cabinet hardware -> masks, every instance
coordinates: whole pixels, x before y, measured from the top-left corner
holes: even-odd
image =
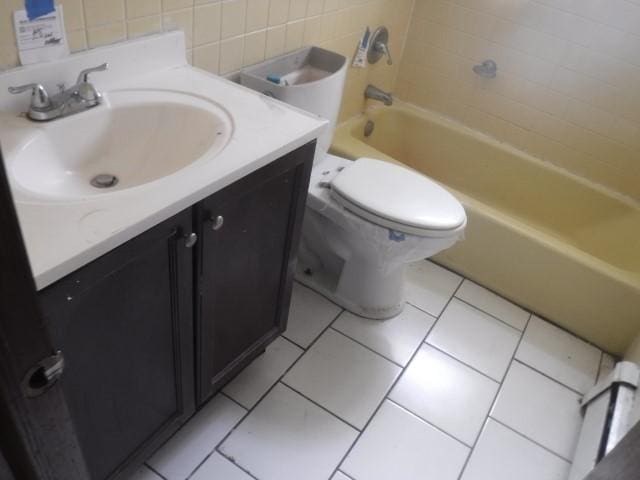
[[[54,355],[47,357],[40,361],[29,370],[22,381],[22,390],[24,395],[29,398],[37,397],[45,392],[55,384],[62,374],[65,366],[64,357],[61,351],[57,351]]]
[[[221,229],[222,228],[224,224],[224,220],[223,216],[218,215],[217,217],[211,217],[210,219],[213,224],[212,226],[212,230],[216,231]]]
[[[188,248],[192,248],[197,243],[198,239],[198,237],[196,233],[191,233],[187,235],[185,235],[185,247]]]

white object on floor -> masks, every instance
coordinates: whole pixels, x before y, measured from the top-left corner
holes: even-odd
[[[596,386],[592,388],[582,400],[582,404],[585,411],[585,418],[582,426],[569,480],[582,480],[606,454],[610,452],[617,444],[639,420],[640,404],[640,396],[636,394],[640,383],[640,367],[632,362],[619,362],[608,375],[600,380]]]
[[[582,420],[580,409],[580,395],[551,379],[518,362],[513,362],[508,372],[491,413],[492,417],[569,461],[573,458]]]
[[[469,448],[405,410],[389,401],[385,401],[366,430],[342,464],[341,469],[353,478],[371,480],[387,480],[391,479],[414,480],[432,479],[443,480],[457,480],[469,453]]]
[[[358,435],[357,431],[279,382],[273,389],[239,425],[218,449],[225,455],[234,459],[236,463],[261,480],[325,480],[329,478]]]
[[[460,239],[466,226],[466,216],[460,203],[444,189],[431,180],[412,170],[373,159],[346,160],[332,155],[327,155],[314,166],[311,177],[298,266],[298,280],[318,291],[340,305],[356,314],[370,318],[381,319],[391,318],[401,312],[405,302],[404,287],[404,273],[407,265],[431,256],[451,246]]]
[[[462,480],[566,480],[570,466],[569,462],[555,455],[510,429],[489,418],[467,465]]]
[[[340,108],[346,77],[347,59],[342,55],[311,46],[244,69],[240,76],[244,85],[272,96],[311,113],[330,119],[330,129],[319,138],[310,184],[298,262],[297,279],[355,314],[374,319],[384,319],[396,316],[404,307],[404,272],[407,264],[432,256],[456,243],[462,237],[466,224],[466,214],[460,202],[436,182],[410,168],[374,159],[363,158],[353,161],[327,154]],[[328,75],[313,82],[292,86],[275,85],[265,79],[276,71],[280,76],[300,69],[310,64],[325,71]]]
[[[540,318],[533,315],[525,331],[524,336],[516,354],[517,359],[574,390],[583,394],[595,385],[601,358],[601,351],[592,345]]]
[[[401,372],[401,368],[332,329],[328,329],[285,376],[282,381],[308,398],[360,430],[362,430]]]
[[[221,395],[217,395],[210,401],[146,462],[156,471],[168,480],[183,480],[191,474],[205,457],[213,451],[216,446],[246,413],[244,409],[229,399]]]
[[[390,399],[425,420],[469,446],[473,445],[480,431],[498,390],[499,384],[430,346],[423,345],[407,368],[389,396]]]

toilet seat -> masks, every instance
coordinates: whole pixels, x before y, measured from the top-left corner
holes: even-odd
[[[399,232],[428,237],[446,237],[464,228],[466,224],[466,214],[460,203],[445,189],[433,181],[414,171],[396,164],[369,158],[362,158],[350,163],[332,178],[330,194],[332,199],[351,212],[373,223]]]

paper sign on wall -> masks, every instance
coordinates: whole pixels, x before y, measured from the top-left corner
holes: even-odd
[[[55,10],[43,16],[30,20],[26,10],[14,11],[14,23],[20,60],[22,65],[57,59],[67,56],[69,52],[64,26],[62,6],[56,6]]]

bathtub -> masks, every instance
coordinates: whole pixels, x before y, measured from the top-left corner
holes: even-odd
[[[436,180],[452,192],[464,205],[468,215],[466,239],[433,259],[614,354],[623,354],[640,330],[640,206],[553,166],[438,115],[406,104],[374,109],[339,126],[336,132],[332,148],[333,153],[352,159],[367,156],[405,164]],[[374,121],[375,127],[369,138],[364,136],[364,126],[368,120]]]

